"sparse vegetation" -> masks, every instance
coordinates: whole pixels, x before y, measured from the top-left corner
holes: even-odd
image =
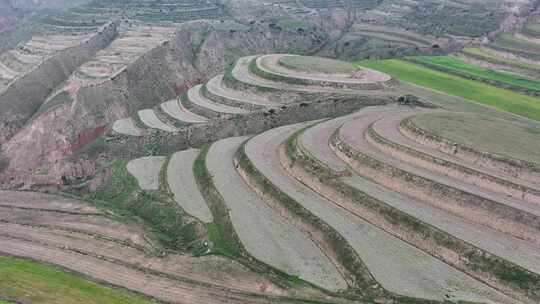
[[[284,56],[278,62],[288,68],[307,72],[332,73],[351,73],[359,68],[348,62],[319,57],[299,56]]]
[[[527,124],[490,117],[485,115],[444,113],[446,114],[428,114],[416,116],[413,120],[414,124],[423,129],[427,130],[451,141],[473,147],[481,151],[488,151],[515,159],[519,159],[540,164],[540,154],[536,153],[540,144],[540,126],[533,124]]]

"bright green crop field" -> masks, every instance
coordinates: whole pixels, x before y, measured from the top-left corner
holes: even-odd
[[[95,283],[70,273],[60,270],[59,268],[21,259],[0,256],[0,295],[27,303],[65,304],[88,303],[93,303],[98,304],[102,303],[113,304],[129,303],[138,304],[149,304],[153,302],[124,290],[117,289]]]
[[[495,71],[490,69],[479,67],[466,63],[458,59],[447,56],[419,56],[413,58],[417,61],[441,67],[446,69],[464,73],[474,76],[486,79],[500,82],[533,90],[540,90],[540,81],[521,77],[518,75]]]
[[[513,91],[499,88],[477,81],[470,80],[457,76],[424,67],[419,65],[396,59],[389,60],[369,60],[357,62],[359,65],[374,69],[391,75],[399,80],[401,80],[463,98],[532,119],[540,121],[540,98],[520,94]]]

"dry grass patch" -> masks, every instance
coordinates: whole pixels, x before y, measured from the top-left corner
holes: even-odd
[[[511,158],[528,161],[540,164],[540,153],[538,153],[540,145],[540,124],[532,123],[528,124],[481,115],[474,114],[454,113],[438,113],[436,114],[425,114],[414,117],[412,121],[419,127],[454,142],[464,144],[479,150],[494,153]]]

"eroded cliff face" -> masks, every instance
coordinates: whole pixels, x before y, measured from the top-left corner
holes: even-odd
[[[151,107],[159,103],[177,96],[191,87],[223,71],[227,64],[244,55],[274,52],[289,52],[304,53],[319,47],[322,42],[318,34],[285,32],[271,29],[267,24],[254,26],[247,30],[217,30],[210,22],[198,21],[180,26],[172,39],[149,51],[127,67],[123,72],[99,84],[79,88],[72,96],[73,102],[52,109],[35,118],[11,139],[3,145],[3,153],[9,161],[9,165],[0,175],[0,183],[6,187],[26,188],[37,185],[54,185],[75,184],[84,180],[95,173],[95,159],[86,159],[72,156],[92,142],[103,134],[109,124],[140,109]],[[99,155],[99,149],[93,156]]]
[[[117,34],[117,30],[116,25],[111,24],[102,28],[98,33],[76,46],[59,51],[48,57],[27,73],[14,81],[6,90],[0,93],[0,144],[4,143],[20,130],[29,120],[35,113],[53,90],[69,77],[70,74],[77,69],[80,65],[94,56],[99,50],[103,48],[111,42]]]

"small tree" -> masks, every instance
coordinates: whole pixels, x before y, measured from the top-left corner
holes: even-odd
[[[416,96],[411,94],[407,94],[407,95],[400,96],[398,99],[398,103],[402,105],[411,105],[418,104],[419,102],[419,98]]]

